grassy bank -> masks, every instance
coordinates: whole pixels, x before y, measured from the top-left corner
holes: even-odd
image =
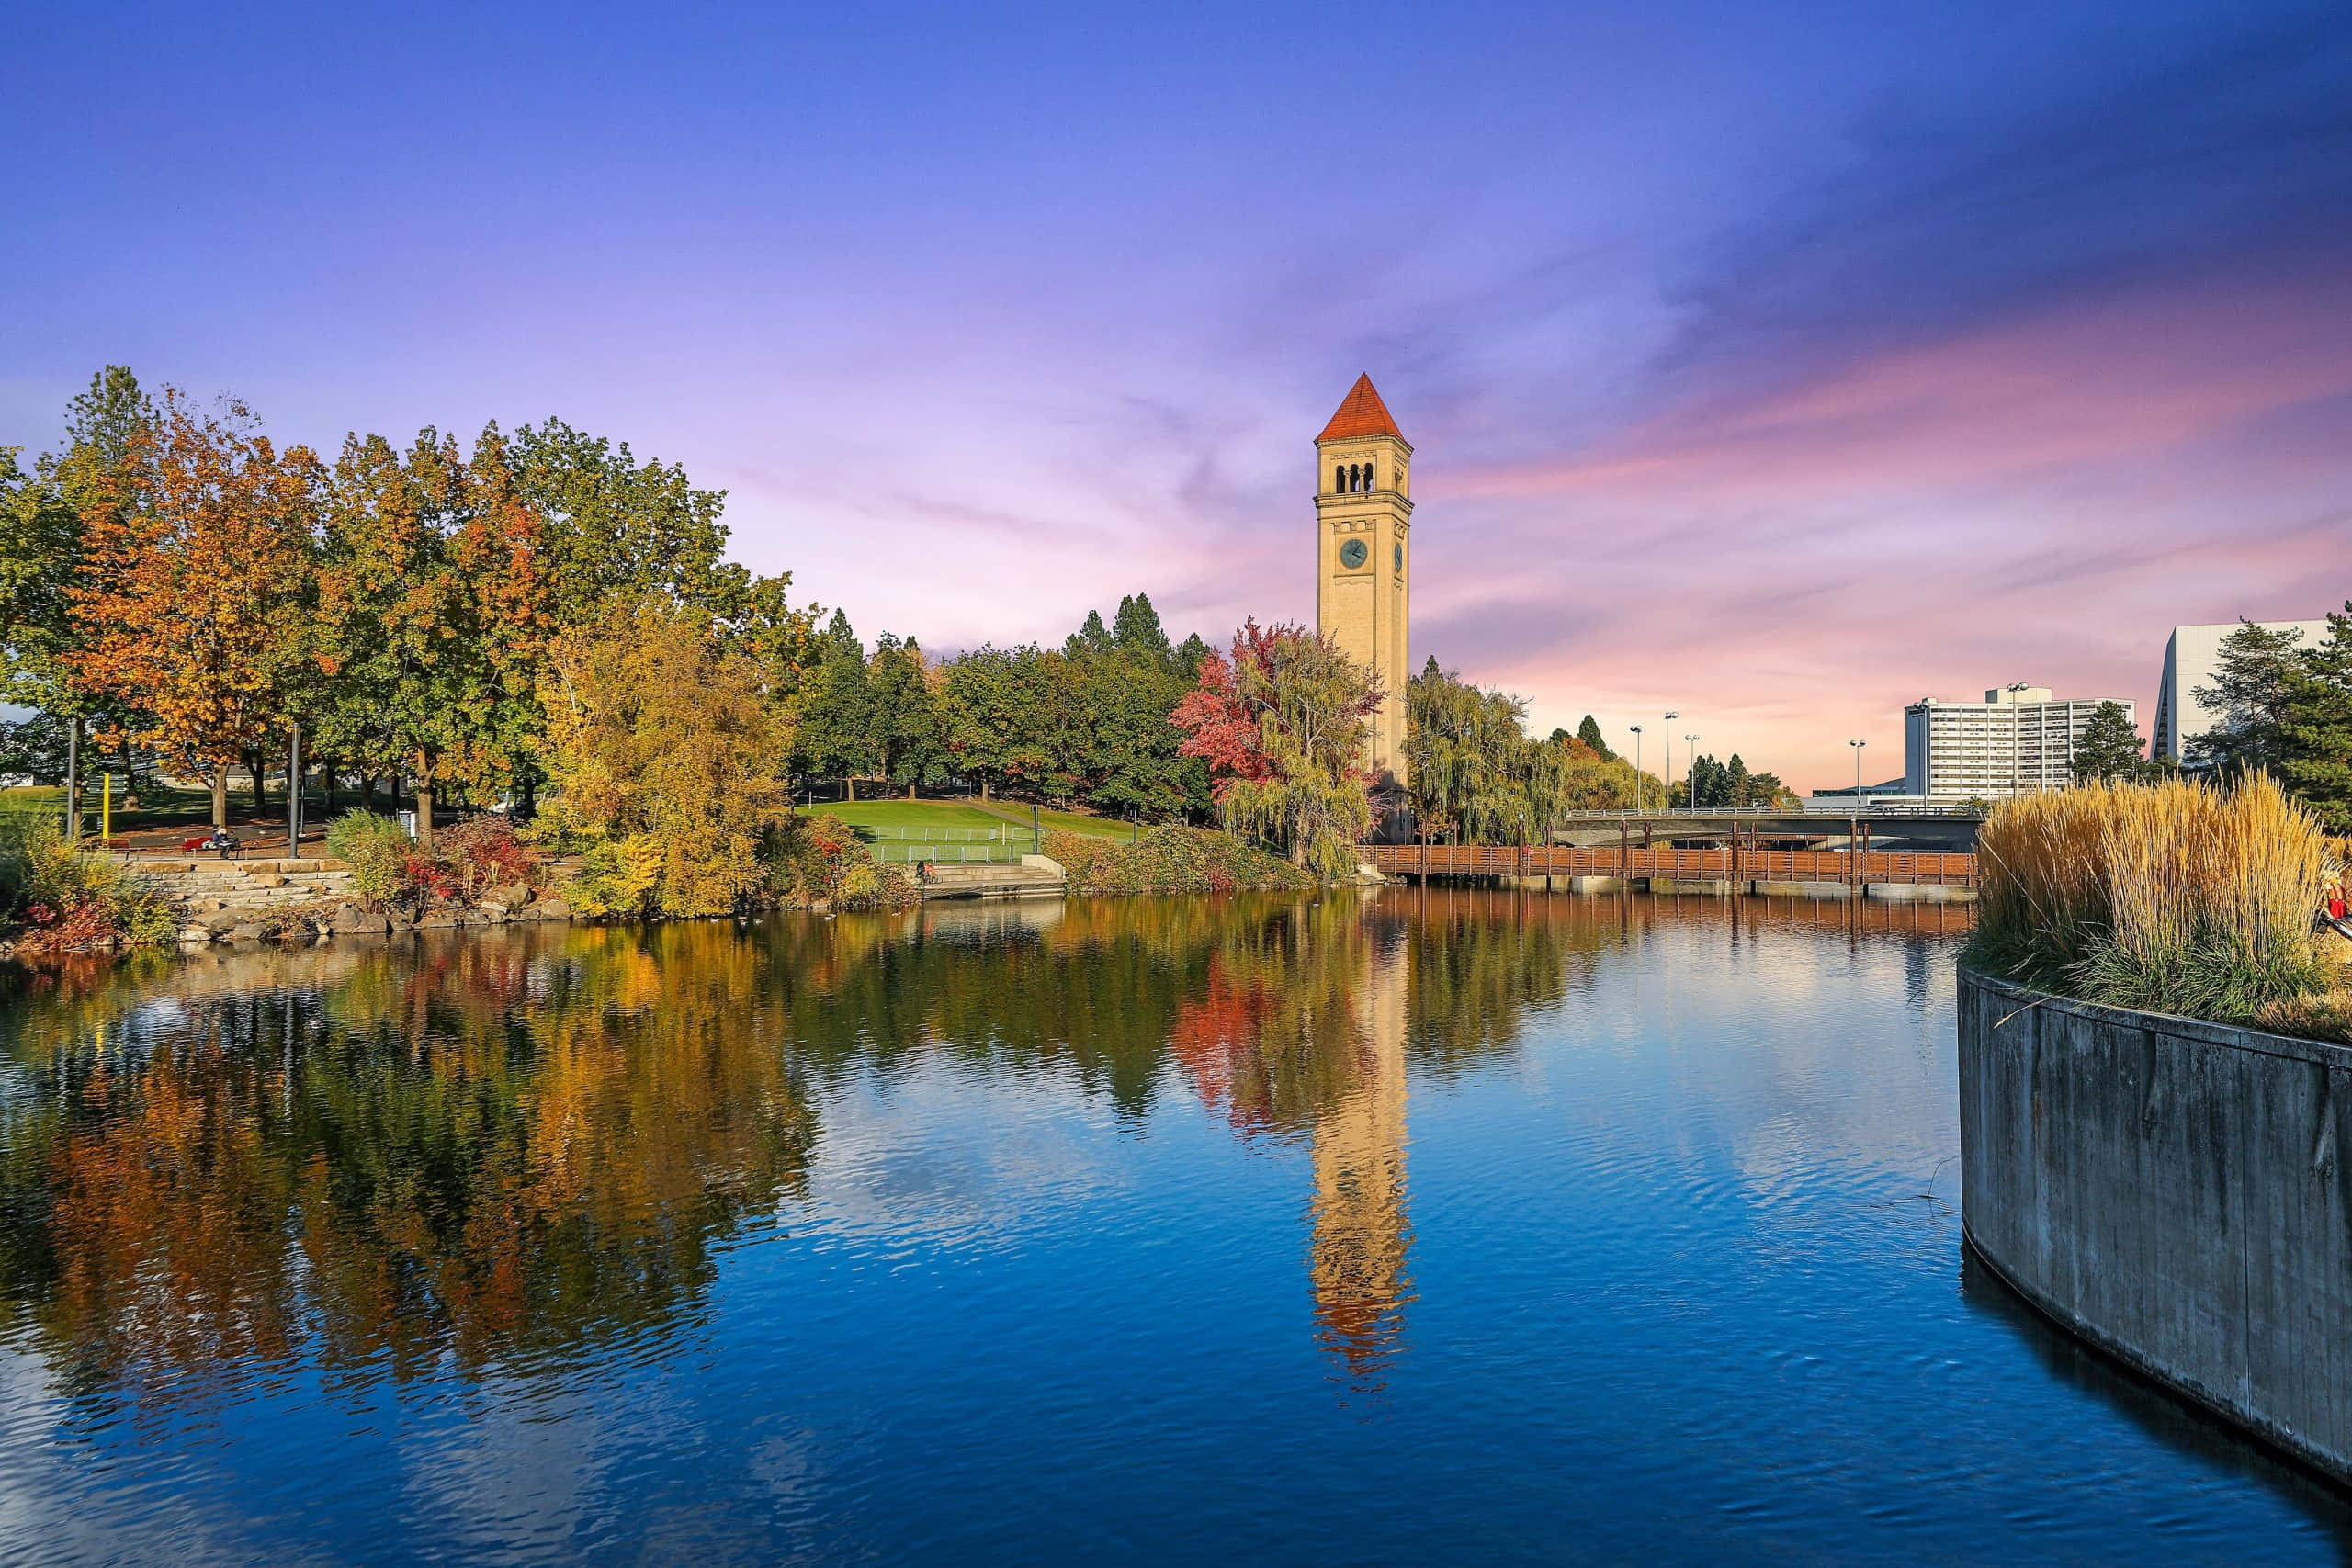
[[[2018,798],[2000,806],[1979,834],[1979,916],[1967,959],[1990,973],[2093,1002],[2224,1022],[2328,1032],[2343,970],[2314,936],[2312,919],[2335,865],[2335,848],[2313,818],[2266,777],[2224,789],[2178,780],[2157,786],[2101,784]]]
[[[1069,832],[1047,834],[1044,852],[1069,872],[1070,891],[1092,894],[1190,893],[1311,886],[1316,879],[1288,863],[1243,845],[1222,832],[1176,827],[1153,829],[1132,844]]]

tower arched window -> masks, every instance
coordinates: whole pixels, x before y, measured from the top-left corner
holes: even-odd
[[[1335,466],[1334,492],[1345,492],[1348,487],[1348,471],[1345,465]]]

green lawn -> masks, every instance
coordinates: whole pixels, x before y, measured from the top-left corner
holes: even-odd
[[[991,802],[994,810],[956,801],[895,801],[820,803],[810,809],[836,817],[860,829],[967,829],[984,834],[998,829],[1012,829],[1016,834],[1031,826],[1031,809],[1024,804]],[[1070,812],[1045,809],[1038,814],[1045,831],[1066,830],[1124,840],[1129,832],[1125,824]]]
[[[928,829],[967,829],[983,832],[1009,826],[1003,819],[978,808],[949,801],[891,801],[818,804],[811,810],[837,818],[854,827]]]

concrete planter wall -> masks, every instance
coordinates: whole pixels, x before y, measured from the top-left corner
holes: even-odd
[[[2352,1213],[2345,1189],[2352,1156],[2352,1049],[2245,1030],[2052,998],[1962,970],[1959,989],[1959,1068],[1964,1232],[1984,1262],[2052,1319],[2212,1412],[2346,1483],[2352,1483]]]

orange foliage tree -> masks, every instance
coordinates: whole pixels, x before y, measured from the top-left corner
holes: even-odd
[[[135,434],[116,484],[83,507],[84,555],[70,601],[76,635],[66,660],[76,689],[140,716],[131,739],[155,749],[164,766],[209,779],[215,825],[227,825],[227,770],[277,728],[306,657],[303,604],[308,591],[317,511],[318,464],[306,447],[277,452],[242,403],[227,401],[219,416],[198,416],[177,390],[167,389],[156,418]]]

